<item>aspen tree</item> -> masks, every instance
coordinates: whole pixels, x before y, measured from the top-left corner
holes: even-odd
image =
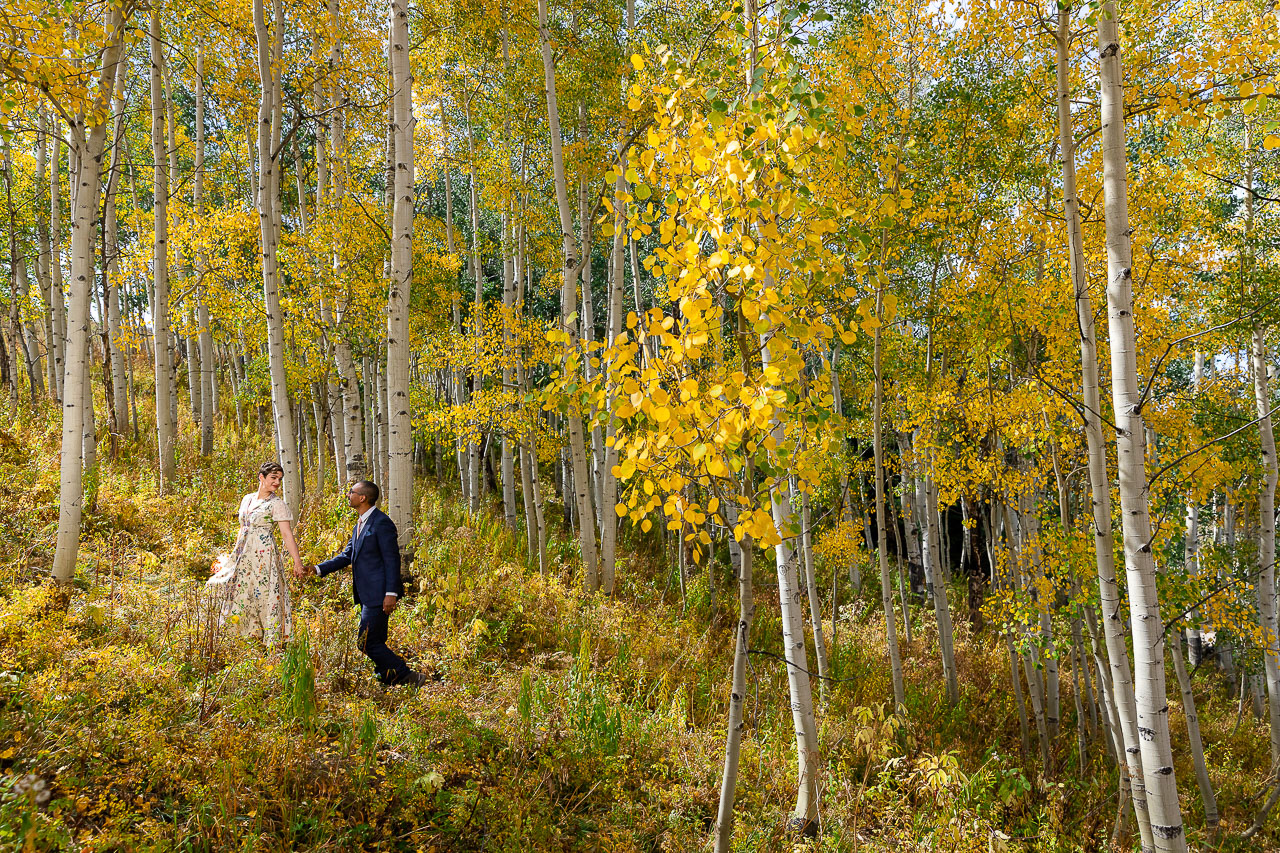
[[[1255,323],[1252,329],[1249,353],[1259,434],[1260,461],[1263,473],[1259,495],[1258,560],[1259,573],[1255,584],[1259,619],[1264,636],[1263,659],[1266,683],[1271,761],[1273,767],[1280,768],[1280,651],[1276,650],[1279,642],[1275,574],[1276,539],[1275,534],[1275,504],[1280,465],[1277,460],[1273,424],[1265,330]],[[1254,177],[1252,125],[1245,119],[1245,244],[1242,258],[1245,278],[1253,277]]]
[[[1056,42],[1057,106],[1059,129],[1059,155],[1062,159],[1064,204],[1069,262],[1073,285],[1082,381],[1082,411],[1086,440],[1097,577],[1099,583],[1103,633],[1110,667],[1108,696],[1110,709],[1120,727],[1116,734],[1123,747],[1122,787],[1129,786],[1144,851],[1153,849],[1138,735],[1136,703],[1126,635],[1120,611],[1120,595],[1115,566],[1110,484],[1106,464],[1106,450],[1102,428],[1100,386],[1094,315],[1086,275],[1083,238],[1076,185],[1075,148],[1069,90],[1070,6],[1059,10]]]
[[[877,537],[876,547],[881,586],[881,600],[885,618],[886,640],[890,661],[895,714],[905,707],[905,692],[901,657],[899,648],[888,557],[888,527],[884,440],[883,406],[884,388],[882,354],[882,326],[878,320],[873,331],[873,369],[874,373],[872,435],[874,466]],[[884,289],[882,284],[876,284],[876,318],[884,316]],[[904,599],[904,620],[909,618]],[[882,260],[884,242],[882,238]]]
[[[802,597],[805,593],[799,582],[797,553],[785,536],[795,527],[796,517],[784,480],[769,487],[772,520],[779,537],[774,546],[781,620],[793,725],[796,739],[798,780],[796,803],[788,823],[790,829],[804,835],[815,835],[818,830],[818,737],[805,644]],[[755,0],[746,0],[743,11],[750,36],[746,61],[746,89],[751,92],[755,81],[759,48],[758,11]],[[760,316],[765,330],[759,336],[761,374],[767,376],[774,361],[779,318],[766,312]],[[770,414],[769,433],[775,444],[785,444],[785,427],[775,410]],[[766,268],[763,272],[763,285],[766,293],[774,286],[772,272]]]
[[[105,318],[111,375],[111,385],[108,396],[109,426],[112,433],[111,444],[113,458],[117,450],[117,436],[123,433],[128,423],[127,381],[124,356],[120,343],[121,332],[120,297],[118,278],[120,248],[117,241],[118,228],[116,194],[121,170],[125,112],[125,92],[126,70],[123,66],[117,75],[110,166],[104,191],[103,231],[105,263],[103,273],[104,282]]]
[[[281,131],[279,80],[283,35],[283,11],[276,0],[274,33],[267,25],[263,0],[253,0],[253,17],[260,86],[257,135],[257,150],[259,166],[257,209],[260,222],[260,241],[264,305],[266,311],[268,356],[275,430],[281,465],[284,469],[284,496],[296,512],[301,504],[301,482],[292,412],[287,385],[283,331],[283,317],[279,294],[277,253],[280,221],[280,194],[278,153]]]
[[[740,543],[732,534],[727,537],[730,556],[739,584],[739,611],[734,633],[735,637],[724,764],[715,826],[714,853],[727,853],[731,850],[734,821],[733,809],[743,732],[746,728],[745,705],[747,694],[747,670],[750,635],[755,609],[752,564],[755,545],[751,537],[746,535]],[[727,500],[720,503],[726,510],[726,521],[731,530],[737,523],[736,501]],[[743,478],[750,485],[755,477],[749,462],[744,468]],[[754,490],[743,488],[743,497]]]
[[[556,83],[553,53],[548,26],[547,0],[539,0],[538,10],[539,34],[543,65],[554,182],[562,241],[563,277],[561,296],[561,323],[563,332],[567,336],[567,347],[562,367],[566,374],[578,371],[581,358],[577,328],[577,295],[578,273],[581,264],[569,200],[556,95]],[[571,401],[565,417],[570,446],[569,451],[578,520],[580,547],[585,574],[584,581],[587,591],[594,592],[599,588],[599,567],[597,550],[595,515],[592,505],[582,414],[577,410],[578,401]]]
[[[482,266],[478,176],[471,112],[472,95],[466,93],[466,78],[464,73],[463,80],[469,174],[469,211],[471,223],[471,263],[473,274],[474,295],[472,307],[473,315],[474,352],[477,357],[470,378],[473,396],[479,396],[483,389],[484,378],[480,365],[480,348],[483,337],[483,270]],[[467,443],[467,471],[469,504],[471,512],[478,512],[480,508],[480,495],[484,488],[481,466],[481,452],[483,436],[477,432]]]
[[[214,427],[216,378],[209,310],[204,297],[204,281],[207,265],[204,250],[200,247],[195,258],[195,292],[199,355],[200,438],[200,452],[204,457],[212,454],[214,447]],[[205,137],[204,47],[197,46],[195,73],[195,138],[193,193],[193,209],[197,217],[204,217]]]
[[[119,71],[126,19],[133,7],[112,3],[107,6],[104,33],[108,40],[97,58],[96,84],[72,117],[68,129],[77,168],[71,176],[76,188],[71,214],[72,236],[71,300],[68,307],[69,357],[63,383],[63,416],[60,471],[59,515],[56,545],[51,575],[55,582],[66,585],[73,579],[78,555],[83,493],[83,471],[82,464],[85,388],[89,385],[88,340],[90,322],[89,301],[94,279],[94,242],[101,200],[102,160],[110,125],[109,116],[115,76]]]
[[[170,191],[165,127],[166,117],[162,80],[164,42],[161,27],[162,6],[158,3],[152,8],[150,24],[150,56],[151,138],[154,167],[154,242],[152,272],[154,295],[152,310],[157,436],[161,490],[166,493],[173,488],[176,474],[176,425],[172,417],[172,391],[169,379],[171,368],[169,309],[168,201]]]
[[[413,276],[414,149],[413,141],[412,80],[409,58],[408,0],[391,0],[390,48],[393,94],[393,133],[395,145],[395,167],[390,289],[388,299],[387,341],[388,469],[388,513],[398,529],[400,549],[405,549],[412,530],[413,479],[411,405],[409,395],[410,375],[409,305]]]
[[[63,244],[62,221],[62,138],[59,120],[51,120],[52,153],[49,163],[50,184],[49,191],[50,272],[48,309],[51,334],[50,341],[51,379],[50,387],[56,401],[62,402],[65,374],[65,359],[67,328],[65,289],[62,261]]]
[[[1146,439],[1140,385],[1138,381],[1132,291],[1131,233],[1128,212],[1124,112],[1124,85],[1120,54],[1118,8],[1115,0],[1104,0],[1097,17],[1100,73],[1103,173],[1108,270],[1107,283],[1109,338],[1112,360],[1112,398],[1117,427],[1117,452],[1124,549],[1133,637],[1137,720],[1144,778],[1155,850],[1179,853],[1186,848],[1170,744],[1165,673],[1165,643],[1156,583],[1145,467]]]
[[[50,217],[52,202],[42,203],[43,199],[38,199],[36,205],[37,260],[36,267],[36,276],[42,303],[42,327],[44,342],[43,364],[45,373],[45,386],[50,399],[57,399],[59,378],[55,378],[55,354],[56,348],[53,319],[52,272],[54,261]],[[38,109],[36,154],[37,174],[36,181],[41,193],[50,193],[50,183],[48,179],[50,128],[51,123],[46,109],[43,105]]]

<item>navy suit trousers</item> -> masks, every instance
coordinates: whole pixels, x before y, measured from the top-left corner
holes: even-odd
[[[358,649],[372,660],[379,680],[388,685],[399,684],[412,673],[405,660],[387,646],[388,617],[379,606],[362,606],[358,639]]]

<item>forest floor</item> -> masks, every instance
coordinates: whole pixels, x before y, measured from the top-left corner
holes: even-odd
[[[57,523],[58,435],[48,413],[6,408],[0,414],[0,493],[9,508],[0,518],[0,850],[709,851],[722,768],[736,594],[724,568],[716,607],[703,574],[681,587],[659,546],[630,542],[613,599],[582,595],[569,539],[557,526],[546,574],[527,564],[521,546],[495,513],[470,517],[449,490],[422,484],[408,596],[391,621],[391,644],[433,679],[419,691],[380,688],[355,644],[349,582],[317,582],[294,588],[296,639],[286,651],[268,652],[215,626],[200,590],[210,561],[235,535],[234,509],[268,450],[260,437],[228,433],[208,461],[183,453],[178,491],[160,497],[147,447],[130,445],[101,467],[96,505],[86,512],[80,566],[69,598],[46,585]],[[956,613],[961,702],[948,706],[927,611],[915,609],[913,641],[902,646],[908,694],[905,722],[884,713],[892,690],[876,588],[870,583],[828,623],[835,679],[819,700],[822,832],[800,841],[784,829],[795,795],[794,743],[784,669],[772,657],[753,656],[736,810],[735,850],[1094,850],[1106,846],[1115,816],[1116,772],[1097,741],[1080,767],[1069,681],[1052,776],[1023,759],[1004,646],[992,627],[977,629]],[[1190,764],[1177,768],[1192,846],[1227,851],[1280,849],[1276,816],[1260,844],[1238,838],[1265,792],[1266,738],[1262,727],[1206,668],[1195,677],[1201,721],[1224,819],[1220,838],[1208,842]],[[337,552],[350,525],[349,510],[334,496],[304,508],[298,535],[307,561]],[[759,560],[754,649],[781,653],[776,590],[767,561]],[[1173,694],[1175,749],[1184,757],[1185,727]]]

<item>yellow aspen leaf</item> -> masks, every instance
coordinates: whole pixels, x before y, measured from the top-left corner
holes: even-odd
[[[633,67],[637,72],[643,70],[645,66],[644,60],[637,54],[632,54],[630,60]]]
[[[615,511],[616,515],[620,518],[627,516],[627,507],[625,503],[620,502],[615,505]]]

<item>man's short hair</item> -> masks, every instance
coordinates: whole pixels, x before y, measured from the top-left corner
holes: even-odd
[[[380,498],[380,489],[375,483],[369,480],[360,480],[353,485],[357,489],[370,501],[371,505],[377,505]]]

